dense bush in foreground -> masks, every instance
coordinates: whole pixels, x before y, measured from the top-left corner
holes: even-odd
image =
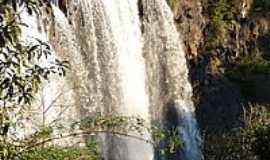
[[[244,125],[242,128],[238,128],[230,130],[222,134],[222,136],[206,136],[205,139],[206,140],[204,149],[205,159],[210,160],[270,160],[270,106],[265,106],[255,105],[249,107],[249,111],[244,113]]]
[[[22,156],[22,160],[100,160],[99,154],[95,145],[89,145],[85,147],[64,147],[66,148],[56,146],[52,146],[44,148],[38,148]]]

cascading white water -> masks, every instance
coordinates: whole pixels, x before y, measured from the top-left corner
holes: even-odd
[[[116,46],[118,55],[120,80],[122,84],[124,104],[124,108],[122,108],[122,112],[131,116],[134,115],[139,115],[145,119],[149,119],[148,110],[148,97],[146,94],[145,80],[146,78],[145,66],[143,57],[142,52],[143,45],[140,27],[137,4],[137,0],[114,0],[116,1],[108,0],[102,0],[110,20],[110,25],[113,36],[112,38]]]
[[[145,119],[149,123],[153,121],[158,121],[169,128],[173,126],[178,128],[182,139],[185,142],[184,147],[173,159],[196,160],[200,160],[200,148],[199,136],[194,115],[194,106],[192,100],[192,88],[188,80],[188,69],[186,64],[185,53],[179,36],[173,21],[173,16],[165,0],[76,0],[72,0],[67,7],[73,15],[66,17],[57,7],[53,7],[54,19],[54,34],[50,33],[50,42],[54,47],[57,55],[69,60],[73,69],[60,86],[58,81],[52,81],[51,85],[44,94],[48,103],[53,100],[53,96],[57,96],[59,92],[66,92],[66,89],[71,90],[68,95],[64,94],[59,99],[56,104],[57,105],[73,106],[71,110],[72,114],[63,114],[64,118],[67,122],[98,112],[105,114],[115,113],[130,116],[138,116]],[[103,135],[103,146],[104,158],[107,160],[154,160],[154,151],[150,144],[129,138],[116,136]],[[145,140],[150,138],[149,133],[145,132],[144,136]],[[58,5],[60,1],[54,0],[53,2]],[[76,11],[72,10],[73,5],[77,8]]]
[[[142,50],[143,46],[141,33],[140,28],[140,24],[138,11],[137,0],[125,0],[127,1],[119,0],[102,0],[106,13],[109,18],[110,27],[112,34],[112,40],[116,47],[119,66],[118,70],[119,74],[119,78],[122,91],[123,106],[119,106],[119,112],[124,115],[131,116],[138,116],[144,119],[149,123],[150,121],[148,100],[148,96],[146,93],[146,88],[145,84],[146,78],[145,65],[144,60],[142,54]],[[124,154],[118,157],[111,158],[109,159],[122,160],[149,160],[153,159],[153,150],[150,144],[143,142],[138,142],[137,140],[127,139],[125,140],[127,147],[127,149]],[[145,133],[145,139],[149,139],[151,137]],[[123,148],[119,148],[119,150],[123,150]],[[124,158],[123,155],[127,155]]]
[[[144,50],[147,67],[148,81],[152,114],[156,116],[154,119],[158,120],[162,119],[167,122],[166,126],[173,127],[177,127],[181,136],[180,138],[184,141],[183,149],[181,155],[182,158],[188,160],[197,160],[201,159],[199,133],[197,127],[196,120],[194,116],[194,105],[192,101],[192,88],[188,78],[188,69],[187,67],[184,49],[181,43],[182,43],[173,21],[173,15],[165,0],[142,0],[143,13],[143,28],[145,40]]]

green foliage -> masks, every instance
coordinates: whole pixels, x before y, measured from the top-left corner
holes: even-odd
[[[67,68],[69,67],[68,62],[56,59],[53,61],[48,62],[48,65],[41,65],[41,60],[45,61],[52,55],[52,50],[48,44],[38,39],[33,39],[33,44],[27,44],[21,40],[21,27],[27,27],[27,25],[22,22],[19,14],[24,10],[28,11],[29,15],[33,15],[38,16],[41,12],[43,8],[46,9],[50,8],[49,1],[45,0],[0,0],[0,156],[1,160],[11,159],[13,160],[23,147],[21,145],[26,146],[30,143],[34,142],[39,137],[44,137],[52,132],[50,129],[42,129],[28,139],[20,140],[14,135],[10,135],[9,132],[10,128],[15,129],[19,125],[19,121],[27,106],[31,104],[43,81],[48,79],[51,74],[59,74],[59,76],[64,76]],[[20,125],[24,125],[22,122]]]
[[[164,157],[166,159],[171,159],[171,157],[173,157],[177,150],[181,148],[183,145],[182,141],[179,140],[179,131],[175,128],[174,128],[170,130],[163,129],[165,130],[157,130],[157,131],[153,133],[152,132],[154,141],[156,141],[157,145],[155,145],[155,148],[160,157]]]
[[[0,147],[4,147],[4,148],[1,153],[0,151],[1,159],[2,160],[6,160],[4,159],[11,160],[98,160],[102,159],[99,156],[100,154],[97,148],[97,143],[88,143],[86,146],[82,147],[65,147],[50,145],[52,146],[36,146],[32,148],[29,150],[22,152],[20,152],[19,147],[16,147],[16,145],[12,143],[0,143]]]
[[[208,50],[215,49],[218,47],[222,46],[225,42],[228,30],[229,25],[232,24],[235,18],[239,13],[238,7],[240,1],[238,0],[210,0],[206,6],[207,13],[209,17],[209,23],[206,32],[206,47]]]
[[[14,160],[14,157],[15,155],[18,151],[18,149],[15,144],[11,142],[6,139],[5,137],[1,136],[0,137],[0,159],[3,160]]]
[[[59,75],[65,75],[65,70],[68,66],[68,63],[66,61],[60,62],[62,61],[56,59],[51,66],[44,66],[40,65],[40,61],[42,58],[47,59],[51,54],[51,49],[48,44],[37,39],[34,44],[26,44],[20,41],[21,29],[22,25],[26,27],[28,26],[22,23],[19,17],[19,13],[16,13],[17,9],[17,1],[12,1],[6,0],[0,2],[1,6],[0,11],[0,16],[2,20],[0,23],[0,47],[0,93],[0,101],[11,102],[17,104],[30,104],[42,81],[42,79],[48,79],[49,74],[59,73]],[[42,4],[42,1],[26,0],[20,2],[21,10],[24,8],[28,10],[29,14],[34,12],[38,13],[40,5]]]
[[[269,75],[270,71],[270,62],[264,59],[260,54],[257,54],[253,56],[248,56],[244,57],[237,63],[235,67],[228,71],[227,70],[226,76],[235,83],[237,83],[240,87],[244,102],[248,102],[250,101],[260,103],[268,103],[267,98],[267,94],[269,94],[268,89],[269,84],[267,80],[267,75]],[[261,91],[256,91],[259,90]]]
[[[262,126],[255,130],[255,131],[254,135],[256,138],[253,143],[252,148],[255,154],[259,156],[261,160],[269,160],[270,158],[270,146],[269,148],[270,142],[270,126]]]
[[[233,129],[226,132],[221,136],[212,136],[206,137],[206,142],[204,150],[205,158],[209,160],[214,160],[218,159],[227,160],[257,160],[259,156],[261,160],[269,160],[270,150],[270,136],[269,132],[270,128],[270,107],[266,106],[254,105],[255,106],[250,105],[250,110],[244,114],[244,127],[240,128]]]
[[[137,117],[133,117],[112,115],[106,115],[98,114],[92,117],[86,117],[78,122],[74,122],[72,126],[75,131],[70,133],[62,133],[58,135],[52,135],[54,129],[50,127],[41,128],[35,133],[31,135],[24,139],[14,141],[10,139],[5,138],[0,141],[0,156],[2,160],[10,160],[19,159],[23,160],[40,159],[49,160],[54,159],[58,160],[67,159],[73,159],[80,158],[86,155],[83,153],[88,153],[91,155],[85,156],[86,160],[92,160],[99,159],[97,150],[94,150],[93,142],[87,145],[88,150],[85,148],[72,147],[62,148],[55,146],[46,145],[52,142],[66,138],[72,138],[78,136],[84,135],[95,136],[102,133],[126,137],[139,140],[143,143],[147,143],[152,144],[155,149],[161,156],[165,157],[169,157],[174,154],[177,150],[181,148],[182,144],[179,137],[178,129],[174,129],[168,130],[168,129],[149,124],[143,119]],[[148,132],[153,136],[151,137],[147,137],[143,136]],[[90,148],[92,152],[88,152]],[[47,146],[45,148],[42,146]],[[76,152],[76,154],[72,153]]]
[[[181,2],[178,0],[167,0],[168,5],[173,9]]]
[[[135,116],[134,117],[115,115],[108,115],[96,114],[95,116],[87,117],[78,122],[75,122],[72,127],[76,129],[78,125],[81,130],[88,131],[95,133],[104,132],[110,134],[120,135],[125,136],[147,142],[152,144],[155,149],[163,156],[168,156],[176,152],[177,149],[181,148],[182,142],[179,137],[178,129],[175,128],[171,129],[164,128],[153,124],[149,124],[143,119],[139,117]],[[140,138],[147,132],[152,135],[152,139],[148,139]],[[164,145],[159,145],[162,143]]]
[[[264,59],[260,54],[256,54],[255,56],[247,56],[242,58],[241,61],[239,61],[235,68],[228,72],[228,76],[233,79],[242,81],[249,79],[249,77],[259,74],[269,74],[270,72],[270,62]]]
[[[17,11],[20,6],[20,11],[27,10],[29,14],[36,13],[38,15],[41,11],[41,7],[49,7],[48,1],[36,0],[24,0],[20,1],[8,0],[1,0],[0,3],[0,100],[1,104],[0,113],[0,132],[2,135],[6,135],[11,124],[12,117],[10,117],[11,113],[16,114],[21,114],[19,113],[14,113],[15,110],[20,110],[21,113],[25,106],[31,104],[35,95],[38,91],[43,80],[47,80],[50,75],[53,74],[65,75],[65,71],[68,67],[68,62],[56,59],[45,66],[40,63],[41,59],[47,59],[51,54],[51,49],[48,44],[36,38],[34,44],[26,44],[20,40],[22,26],[27,27],[27,25],[20,21],[20,13]]]
[[[57,146],[41,147],[35,149],[21,156],[21,160],[100,160],[99,153],[98,153],[96,144],[94,145],[90,144],[92,145],[88,145],[85,147],[61,147]]]

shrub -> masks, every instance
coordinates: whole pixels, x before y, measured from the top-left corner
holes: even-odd
[[[209,17],[209,23],[207,28],[206,26],[206,34],[205,32],[206,38],[206,49],[211,50],[221,46],[224,44],[226,39],[228,35],[228,26],[236,19],[235,17],[239,14],[239,10],[238,8],[240,0],[209,0],[209,2],[206,2],[208,3],[203,5],[207,6],[204,11],[206,12],[208,17]]]
[[[100,159],[99,154],[97,150],[96,145],[94,145],[90,144],[92,145],[88,145],[85,147],[67,147],[51,146],[43,148],[38,148],[29,152],[21,157],[22,160],[98,160]]]
[[[254,134],[256,138],[253,143],[252,148],[255,154],[259,156],[261,160],[269,160],[270,158],[270,128],[269,126],[265,126],[257,129]]]
[[[253,56],[248,56],[244,57],[231,69],[226,72],[226,76],[235,83],[237,83],[239,87],[240,85],[241,92],[243,96],[243,103],[250,102],[250,101],[256,103],[266,104],[270,102],[268,97],[269,93],[269,84],[270,84],[268,80],[269,79],[270,67],[270,62],[266,60],[258,53]]]
[[[253,76],[257,74],[269,74],[270,72],[270,62],[266,60],[258,53],[259,54],[257,54],[250,56],[243,57],[238,63],[235,68],[228,72],[228,76],[230,76],[230,78],[241,80],[243,80],[247,79],[251,76]]]
[[[257,160],[259,156],[260,160],[269,160],[270,142],[270,110],[269,106],[249,105],[250,110],[243,115],[244,122],[244,126],[240,128],[229,130],[225,132],[221,135],[207,136],[206,139],[204,151],[205,158],[208,160],[215,160],[219,159],[224,160]]]

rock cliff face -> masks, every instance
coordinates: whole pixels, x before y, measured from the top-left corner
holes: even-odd
[[[194,90],[194,99],[197,105],[197,113],[198,121],[203,132],[221,131],[241,125],[240,114],[241,116],[242,108],[248,102],[264,104],[269,102],[269,76],[267,76],[270,53],[270,49],[269,45],[270,41],[269,27],[270,27],[269,5],[269,1],[249,0],[227,0],[223,1],[219,0],[167,0],[172,7],[175,17],[175,21],[178,26],[179,31],[182,33],[187,53],[187,59],[189,60],[190,74]]]

